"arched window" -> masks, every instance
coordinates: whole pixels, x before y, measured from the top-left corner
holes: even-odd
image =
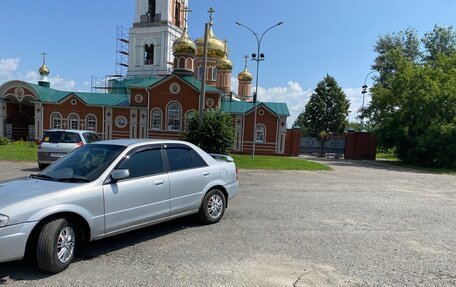
[[[195,110],[191,110],[187,112],[185,116],[185,131],[188,131],[189,120],[193,117]]]
[[[259,143],[265,142],[266,138],[266,127],[264,125],[260,124],[256,126],[256,142],[261,142]]]
[[[188,58],[187,60],[186,67],[187,69],[192,70],[193,70],[193,66],[192,59]]]
[[[160,109],[153,109],[151,113],[151,129],[156,130],[161,130],[161,123],[162,113]]]
[[[213,80],[212,76],[213,72],[213,68],[211,67],[210,66],[207,70],[207,80]]]
[[[86,117],[86,129],[92,131],[96,132],[97,128],[97,120],[95,116],[91,114]]]
[[[185,68],[185,59],[184,57],[180,57],[179,60],[179,68]]]
[[[180,131],[181,129],[181,108],[179,104],[177,103],[170,103],[168,106],[167,110],[168,120],[168,126],[167,130],[172,131]]]
[[[153,65],[154,63],[154,46],[153,44],[147,45],[146,43],[145,48],[145,65]]]
[[[69,126],[70,129],[79,129],[79,116],[75,114],[70,114],[68,118]]]
[[[181,13],[181,2],[179,1],[175,1],[175,11],[174,15],[176,23],[174,24],[179,27],[180,27]]]
[[[204,71],[202,66],[199,66],[198,69],[198,80],[202,80],[203,78],[203,73]]]
[[[156,0],[149,0],[149,8],[148,10],[150,18],[150,22],[155,22],[154,20],[156,13]]]
[[[216,81],[217,77],[217,68],[213,68],[212,73],[212,75],[211,76],[213,81]]]
[[[62,127],[62,115],[56,112],[51,114],[51,123],[50,125],[51,129],[61,129]]]

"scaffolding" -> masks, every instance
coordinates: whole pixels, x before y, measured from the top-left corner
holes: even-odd
[[[119,24],[116,28],[116,76],[121,77],[125,77],[127,68],[128,68],[128,61],[129,51],[128,53],[129,46],[128,33],[128,29],[127,29],[120,25]]]
[[[114,75],[99,76],[93,75],[91,77],[91,92],[110,93],[117,92],[112,90],[118,88],[112,88],[112,80],[125,78],[127,73],[128,65],[129,46],[128,33],[128,29],[127,29],[120,25],[116,26],[116,69]]]

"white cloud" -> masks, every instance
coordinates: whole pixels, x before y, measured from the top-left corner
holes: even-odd
[[[16,71],[18,67],[20,62],[20,58],[11,58],[7,59],[0,59],[0,72],[14,72]]]
[[[19,72],[18,70],[20,63],[20,58],[10,58],[6,59],[0,59],[0,85],[5,82],[12,80],[20,80],[36,84],[40,78],[38,72],[34,71],[30,71],[23,73]],[[54,77],[50,77],[48,78],[52,88],[60,90],[74,90],[76,83],[74,80],[66,80],[58,75]]]

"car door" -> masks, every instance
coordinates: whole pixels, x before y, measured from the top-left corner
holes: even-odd
[[[191,211],[198,209],[206,186],[210,183],[212,176],[209,168],[205,161],[192,149],[184,145],[169,145],[165,147],[168,166],[168,173],[171,185],[170,188],[170,212],[172,215]]]
[[[129,169],[129,177],[125,179],[114,182],[104,184],[105,208],[105,217],[106,233],[110,233],[141,225],[169,215],[169,189],[170,187],[168,175],[164,171],[162,157],[160,147],[148,147],[134,150],[128,154],[116,169]]]

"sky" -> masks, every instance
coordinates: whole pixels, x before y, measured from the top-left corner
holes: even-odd
[[[257,51],[257,43],[253,34],[234,23],[239,21],[261,35],[265,30],[279,22],[285,22],[266,33],[261,43],[261,52],[265,54],[265,60],[261,62],[258,74],[259,84],[258,101],[286,102],[290,111],[289,126],[302,111],[318,83],[328,74],[334,77],[351,102],[349,120],[354,122],[362,101],[361,87],[365,82],[369,86],[375,73],[366,78],[376,56],[373,47],[380,36],[413,28],[422,36],[433,29],[434,25],[456,26],[456,1],[452,0],[283,0],[279,1],[249,0],[189,0],[189,32],[191,39],[203,37],[204,23],[208,21],[208,9],[212,5],[216,11],[214,15],[214,32],[217,37],[228,41],[229,57],[234,64],[233,77],[243,70],[245,56]],[[135,1],[81,0],[71,2],[59,0],[0,0],[0,84],[10,80],[22,80],[35,83],[39,80],[38,69],[41,65],[43,50],[48,54],[46,63],[51,73],[49,77],[52,87],[61,90],[91,91],[91,76],[102,77],[116,72],[116,26],[121,25],[127,29],[132,26]],[[257,74],[255,62],[250,61],[247,67],[256,79]],[[231,89],[237,92],[236,79]],[[366,105],[371,100],[367,94]]]

